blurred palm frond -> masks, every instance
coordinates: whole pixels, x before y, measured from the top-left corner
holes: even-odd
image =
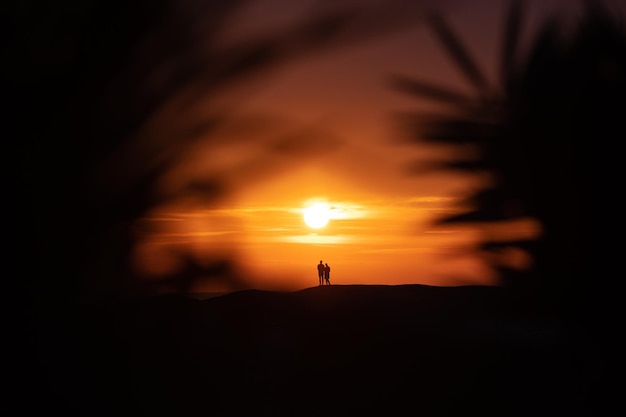
[[[534,34],[528,50],[521,57],[519,48],[525,13],[522,1],[511,1],[500,50],[498,86],[490,86],[458,37],[449,27],[441,15],[430,21],[434,33],[475,92],[475,97],[467,97],[439,85],[406,77],[393,77],[392,86],[404,93],[448,105],[448,111],[436,116],[417,113],[399,118],[411,141],[468,147],[477,151],[465,158],[456,156],[450,160],[423,164],[422,169],[454,170],[466,173],[489,172],[494,181],[472,194],[463,204],[469,211],[439,219],[437,223],[470,223],[478,226],[503,220],[526,217],[535,218],[542,226],[542,235],[536,239],[501,242],[486,240],[478,244],[483,251],[498,251],[504,246],[516,247],[529,252],[533,260],[530,267],[520,272],[493,264],[500,271],[503,284],[522,289],[544,309],[581,315],[585,305],[599,307],[598,288],[614,285],[609,275],[601,273],[618,258],[609,233],[623,217],[611,189],[617,189],[623,158],[616,148],[626,129],[622,119],[626,111],[626,30],[622,16],[616,15],[599,2],[584,2],[584,12],[566,29],[567,21],[556,16],[549,17]]]
[[[200,197],[211,203],[244,184],[321,150],[319,144],[337,141],[326,133],[297,127],[272,139],[246,141],[256,155],[227,169],[213,169],[212,157],[222,146],[234,144],[220,136],[226,126],[236,125],[241,117],[236,109],[223,104],[219,99],[247,83],[257,81],[296,59],[374,39],[412,24],[416,18],[390,6],[365,7],[359,4],[313,8],[303,20],[229,45],[221,42],[220,33],[234,25],[249,1],[109,1],[84,2],[10,1],[2,4],[3,38],[2,97],[5,111],[5,155],[10,159],[6,200],[8,207],[7,235],[12,242],[9,257],[17,280],[33,298],[70,299],[128,294],[137,279],[130,265],[132,249],[137,238],[135,223],[157,205],[183,196]],[[199,143],[208,143],[207,172],[165,193],[160,185],[164,177],[184,162],[189,150]],[[223,269],[211,268],[206,275],[214,275]],[[50,271],[57,271],[58,279],[49,279]],[[199,271],[191,263],[188,270]],[[273,124],[268,117],[264,126]]]

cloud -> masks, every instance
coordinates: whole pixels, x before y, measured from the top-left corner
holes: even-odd
[[[417,197],[412,197],[407,201],[412,204],[418,203],[416,204],[433,203],[450,203],[458,199],[453,197],[439,196],[421,196]]]
[[[333,245],[349,243],[349,241],[354,240],[350,237],[341,235],[327,235],[307,234],[309,235],[285,236],[287,237],[278,238],[277,240],[293,243],[307,244],[318,245]]]

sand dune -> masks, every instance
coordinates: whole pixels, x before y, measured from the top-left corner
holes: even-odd
[[[314,287],[290,293],[249,290],[203,300],[173,295],[101,305],[75,306],[54,315],[46,314],[46,324],[39,327],[41,374],[49,383],[50,402],[41,408],[48,410],[61,403],[67,415],[264,416],[360,416],[364,415],[467,416],[593,415],[597,410],[593,402],[594,389],[583,359],[587,343],[569,323],[525,314],[522,304],[501,287],[432,287],[419,285],[379,286],[354,286]]]

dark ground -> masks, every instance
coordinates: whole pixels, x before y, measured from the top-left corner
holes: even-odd
[[[566,321],[523,313],[524,300],[514,299],[505,289],[494,287],[433,287],[417,285],[394,286],[340,286],[316,287],[289,293],[249,290],[204,300],[174,295],[105,304],[43,309],[29,332],[37,347],[28,365],[27,392],[36,393],[19,408],[27,415],[37,413],[89,416],[199,416],[362,416],[366,415],[457,416],[590,416],[611,415],[601,398],[601,359],[595,346],[581,329]]]

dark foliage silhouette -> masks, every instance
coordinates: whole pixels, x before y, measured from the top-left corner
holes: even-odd
[[[407,93],[434,100],[447,106],[448,113],[430,115],[416,114],[403,116],[403,121],[416,140],[458,146],[468,151],[466,159],[459,158],[419,169],[451,169],[470,174],[485,172],[491,174],[492,182],[469,197],[465,205],[471,209],[461,214],[440,218],[439,224],[461,223],[486,224],[522,218],[537,219],[542,231],[538,238],[522,240],[493,240],[487,235],[476,253],[490,252],[495,255],[512,246],[527,252],[533,257],[530,267],[519,270],[494,262],[505,284],[528,296],[528,304],[547,313],[576,316],[582,320],[610,305],[599,298],[606,288],[613,286],[611,269],[618,257],[611,235],[622,217],[613,189],[619,188],[618,180],[622,157],[616,147],[624,132],[623,122],[626,72],[626,32],[622,17],[616,16],[599,2],[586,2],[584,12],[572,25],[557,16],[547,20],[534,36],[528,50],[523,55],[519,46],[525,11],[523,2],[513,1],[509,10],[500,57],[500,78],[495,85],[489,82],[466,48],[441,15],[433,13],[430,25],[447,52],[475,91],[474,97],[422,80],[401,76],[393,78],[394,86]]]
[[[236,125],[238,129],[253,129],[272,121],[261,115],[261,123],[237,119],[237,109],[218,105],[217,98],[245,83],[256,81],[282,64],[339,45],[362,41],[396,29],[399,21],[386,12],[387,20],[374,8],[349,6],[312,9],[306,21],[227,46],[220,44],[222,30],[238,24],[237,15],[249,1],[158,1],[126,2],[7,2],[3,3],[2,78],[5,154],[9,160],[5,191],[10,266],[29,297],[93,300],[137,293],[137,278],[129,265],[131,250],[140,231],[136,222],[151,209],[165,202],[187,197],[200,199],[206,206],[227,195],[232,188],[257,179],[280,166],[279,158],[302,158],[335,143],[336,139],[303,126],[263,141],[253,134],[247,145],[256,147],[255,157],[230,170],[216,172],[207,166],[207,173],[167,192],[158,186],[162,178],[177,165],[190,146],[201,141],[220,147],[221,130]],[[243,288],[246,281],[232,269],[227,278],[233,289]],[[215,276],[221,269],[208,266],[205,276]],[[150,291],[144,284],[139,292]]]
[[[615,237],[623,218],[619,194],[623,158],[620,142],[626,132],[623,117],[626,112],[626,30],[625,19],[600,2],[584,2],[584,12],[571,22],[553,15],[536,33],[523,54],[520,41],[525,11],[522,1],[512,1],[502,41],[499,78],[494,85],[485,77],[461,40],[440,14],[433,13],[430,25],[453,61],[475,91],[472,96],[412,77],[396,76],[391,83],[401,91],[443,104],[448,109],[440,114],[410,114],[401,116],[401,122],[414,140],[455,146],[464,151],[466,156],[417,167],[417,170],[454,170],[465,174],[488,173],[491,178],[484,187],[470,194],[462,206],[470,208],[460,214],[445,216],[437,220],[436,224],[470,224],[484,231],[484,239],[475,250],[478,257],[488,253],[505,286],[513,290],[515,302],[528,315],[565,323],[567,347],[578,359],[569,365],[580,370],[576,385],[587,386],[579,395],[585,399],[576,412],[585,415],[610,415],[617,405],[619,395],[609,381],[618,377],[612,369],[618,354],[621,303],[615,290],[621,264]],[[535,238],[513,239],[492,238],[486,226],[517,219],[535,219],[540,225],[540,234]],[[502,263],[500,255],[511,249],[525,251],[532,261],[523,268],[514,268]]]

